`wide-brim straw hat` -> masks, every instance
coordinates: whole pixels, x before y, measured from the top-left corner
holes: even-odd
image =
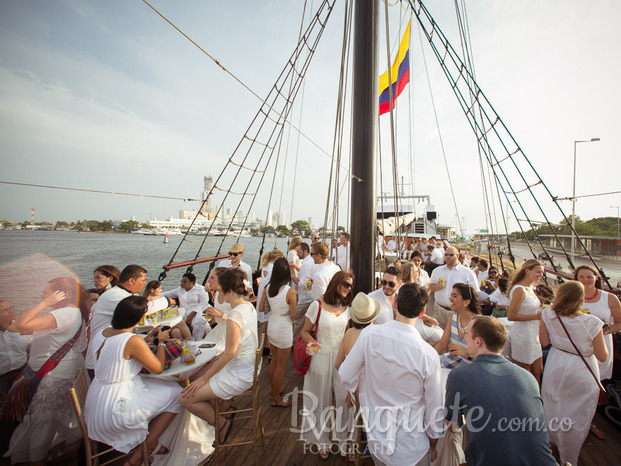
[[[229,250],[229,252],[242,253],[244,252],[244,249],[243,244],[239,243],[235,243],[234,246],[233,244]]]
[[[380,304],[377,299],[371,298],[362,292],[359,292],[354,299],[350,308],[350,319],[356,323],[361,324],[368,324],[374,321],[380,313]]]

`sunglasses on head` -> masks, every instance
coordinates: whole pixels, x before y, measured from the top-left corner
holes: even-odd
[[[236,257],[242,253],[236,252],[229,252],[229,256],[230,255],[234,257]]]
[[[394,288],[396,285],[396,283],[394,282],[383,280],[381,282],[382,287],[387,285],[391,288]]]
[[[346,281],[344,281],[340,284],[346,289],[351,289],[353,285],[350,283]]]

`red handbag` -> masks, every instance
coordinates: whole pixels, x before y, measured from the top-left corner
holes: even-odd
[[[294,363],[297,374],[302,375],[306,374],[310,365],[311,359],[311,355],[306,353],[307,343],[302,338],[302,331],[296,341],[293,349]],[[319,309],[317,315],[314,328],[311,332],[311,336],[316,339],[317,328],[321,312],[321,301],[317,300],[319,305]]]

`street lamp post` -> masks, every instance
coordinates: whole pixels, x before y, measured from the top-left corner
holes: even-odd
[[[572,202],[572,220],[571,243],[571,259],[572,263],[574,262],[575,242],[575,207],[576,199],[575,195],[576,177],[576,149],[578,143],[582,143],[595,142],[600,141],[600,138],[592,138],[589,140],[582,140],[574,141],[574,148],[573,171],[573,179]]]
[[[617,210],[617,215],[618,223],[617,221],[618,226],[617,231],[617,238],[621,238],[620,222],[620,218],[619,214],[620,210],[620,206],[610,206],[610,208],[616,208]]]

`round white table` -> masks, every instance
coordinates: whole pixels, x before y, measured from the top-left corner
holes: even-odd
[[[216,356],[217,352],[217,347],[209,348],[199,348],[198,353],[195,358],[195,363],[191,365],[186,365],[178,358],[171,362],[171,367],[158,374],[151,373],[141,375],[145,377],[155,378],[163,380],[170,380],[179,382],[187,379],[195,373]],[[192,342],[198,346],[208,342],[204,340]]]

